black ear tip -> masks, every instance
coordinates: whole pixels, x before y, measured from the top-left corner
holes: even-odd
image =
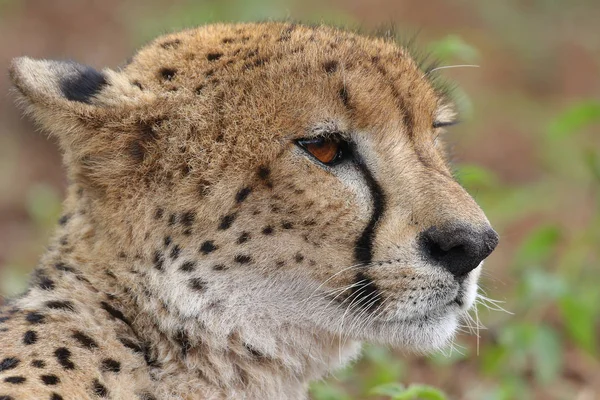
[[[65,74],[60,81],[60,88],[64,96],[69,100],[90,104],[93,97],[102,90],[103,87],[108,84],[105,75],[91,67],[72,62],[67,62],[65,66],[72,71],[69,73]]]

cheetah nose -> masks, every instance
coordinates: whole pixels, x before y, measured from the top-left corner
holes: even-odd
[[[497,245],[499,240],[498,234],[489,226],[482,230],[478,230],[473,227],[467,225],[454,223],[439,227],[433,226],[421,233],[419,240],[420,250],[428,259],[441,266],[453,274],[457,279],[462,280],[467,274],[478,266],[486,257],[490,255]]]

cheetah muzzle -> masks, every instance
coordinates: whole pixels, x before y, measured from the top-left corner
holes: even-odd
[[[62,150],[70,184],[56,236],[32,276],[29,292],[8,302],[0,318],[0,399],[306,399],[306,385],[356,356],[363,340],[425,352],[446,345],[456,331],[461,317],[474,304],[482,261],[494,250],[499,238],[476,203],[453,178],[439,134],[456,120],[453,104],[430,72],[420,66],[391,39],[363,36],[322,26],[313,27],[284,23],[211,25],[161,37],[139,51],[123,69],[99,71],[76,63],[16,58],[9,70],[19,102],[39,126],[56,138]]]

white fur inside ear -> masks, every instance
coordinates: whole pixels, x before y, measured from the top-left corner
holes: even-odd
[[[60,99],[85,103],[90,103],[93,96],[97,93],[107,84],[106,77],[103,73],[89,67],[69,61],[36,60],[26,57],[22,57],[13,60],[10,69],[10,75],[14,83],[24,96],[35,102],[51,101]]]

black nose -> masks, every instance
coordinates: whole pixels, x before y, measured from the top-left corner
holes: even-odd
[[[476,230],[469,226],[461,224],[450,224],[440,227],[432,226],[420,235],[419,243],[421,250],[428,259],[442,266],[450,272],[457,278],[462,278],[479,265],[496,247],[499,239],[497,234],[492,228],[488,228],[481,231]]]

